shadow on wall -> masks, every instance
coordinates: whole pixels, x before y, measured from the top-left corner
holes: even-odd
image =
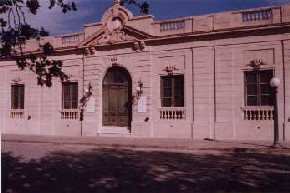
[[[273,154],[259,153],[231,153],[227,152],[215,155],[209,154],[204,154],[200,155],[187,153],[147,152],[134,150],[116,149],[107,149],[94,149],[90,151],[81,153],[59,152],[55,152],[39,160],[32,160],[26,161],[20,157],[15,157],[10,153],[2,153],[2,192],[9,193],[43,193],[74,192],[78,193],[113,192],[153,192],[155,193],[166,192],[261,192],[265,190],[268,192],[290,192],[290,156]]]

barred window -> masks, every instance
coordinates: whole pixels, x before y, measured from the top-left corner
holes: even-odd
[[[273,105],[273,101],[271,93],[270,81],[273,76],[273,71],[271,70],[263,70],[261,71],[255,71],[245,72],[245,90],[246,106],[269,106]]]
[[[66,82],[62,84],[62,108],[65,109],[77,109],[78,107],[78,83],[76,82]]]
[[[11,109],[24,109],[24,101],[25,89],[24,84],[17,84],[15,85],[11,85]]]
[[[184,76],[182,75],[171,75],[167,76],[162,76],[161,79],[161,103],[162,107],[184,107]]]

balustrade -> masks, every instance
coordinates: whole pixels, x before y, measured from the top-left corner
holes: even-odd
[[[247,22],[258,21],[270,20],[272,17],[272,11],[271,9],[267,9],[267,10],[254,11],[248,12],[243,12],[242,15],[243,22]]]
[[[185,28],[185,21],[183,20],[179,21],[169,21],[160,23],[160,29],[161,33],[162,31],[166,31],[179,30]]]
[[[246,107],[242,109],[244,113],[244,119],[247,120],[273,120],[274,118],[274,107]]]
[[[163,107],[159,109],[160,119],[163,120],[182,120],[186,118],[186,109],[183,107]]]
[[[23,109],[11,109],[10,113],[10,117],[13,118],[23,118],[24,116],[24,114],[25,110]]]
[[[78,109],[65,109],[61,110],[61,117],[62,119],[66,119],[73,120],[78,119],[78,113],[79,115]]]
[[[71,35],[69,36],[63,36],[62,39],[62,44],[76,43],[80,41],[79,35]]]

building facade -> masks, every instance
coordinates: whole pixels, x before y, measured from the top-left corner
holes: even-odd
[[[290,6],[272,7],[181,18],[163,21],[155,21],[152,15],[134,17],[132,13],[116,2],[103,16],[101,22],[85,25],[82,33],[43,37],[39,40],[29,40],[23,45],[25,53],[37,53],[46,42],[50,42],[54,48],[54,54],[50,59],[63,60],[63,71],[69,76],[69,80],[64,82],[54,78],[52,87],[38,87],[35,74],[28,70],[19,70],[14,61],[0,60],[0,125],[2,133],[75,136],[120,136],[153,138],[172,138],[248,140],[272,140],[274,132],[274,102],[270,84],[271,77],[278,77],[281,81],[277,96],[280,140],[290,140]]]

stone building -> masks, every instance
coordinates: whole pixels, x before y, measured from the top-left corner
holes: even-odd
[[[85,25],[82,33],[67,34],[60,36],[44,37],[39,40],[28,40],[24,46],[24,53],[37,53],[47,41],[54,45],[55,53],[49,58],[63,61],[64,71],[69,77],[69,81],[62,82],[58,79],[53,80],[53,87],[38,87],[35,74],[28,70],[22,71],[17,68],[14,61],[0,60],[0,126],[2,133],[77,136],[119,136],[153,138],[173,138],[249,140],[272,140],[274,123],[273,95],[271,94],[270,79],[275,76],[281,80],[277,95],[279,122],[279,132],[280,140],[290,140],[290,10],[290,6],[270,7],[181,18],[163,21],[155,21],[152,15],[134,17],[131,12],[115,2],[113,6],[105,12],[100,22]],[[79,102],[83,96],[88,96],[84,103]],[[81,105],[84,104],[82,121],[81,116]]]

